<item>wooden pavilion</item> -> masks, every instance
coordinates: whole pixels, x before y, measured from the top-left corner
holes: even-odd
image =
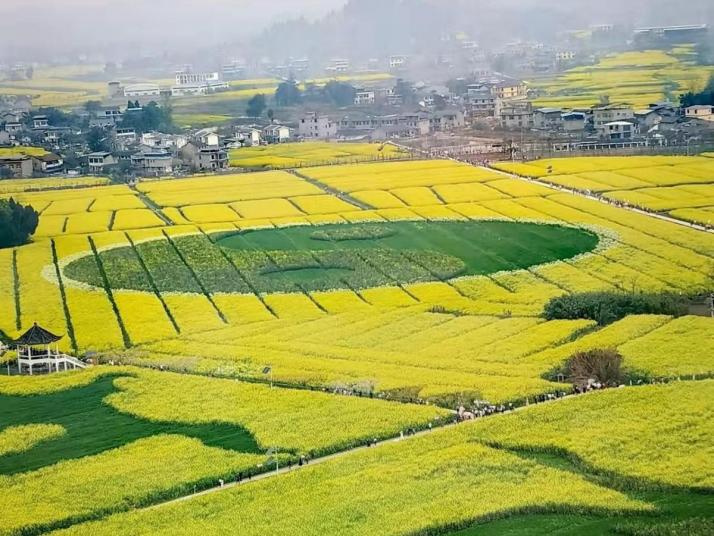
[[[75,358],[60,352],[57,342],[64,338],[54,334],[34,323],[32,327],[14,342],[17,353],[18,372],[22,375],[25,370],[32,376],[35,370],[39,372],[57,372],[80,368],[86,368],[86,364]]]

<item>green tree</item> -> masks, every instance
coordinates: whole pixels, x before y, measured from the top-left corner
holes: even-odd
[[[282,107],[293,106],[299,103],[301,100],[302,95],[296,81],[291,79],[289,81],[281,83],[278,87],[275,94],[275,101],[277,105]]]
[[[266,98],[264,94],[257,94],[252,97],[248,102],[247,106],[246,113],[249,117],[261,117],[267,106]]]
[[[346,83],[335,81],[330,81],[324,87],[323,92],[327,100],[338,106],[348,106],[354,103],[356,91],[354,87]]]
[[[30,206],[24,206],[11,199],[0,199],[0,248],[17,246],[26,243],[31,235],[36,231],[39,221],[39,214]]]
[[[102,152],[108,150],[108,143],[106,134],[104,130],[100,128],[96,127],[89,130],[87,134],[87,144],[91,152]]]

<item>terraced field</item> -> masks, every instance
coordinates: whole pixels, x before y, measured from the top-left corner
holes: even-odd
[[[0,488],[6,507],[0,534],[272,534],[549,534],[555,531],[600,534],[705,534],[712,521],[713,392],[714,320],[703,316],[629,315],[605,326],[586,319],[546,320],[542,311],[551,298],[590,291],[704,294],[714,287],[714,235],[495,170],[437,160],[367,163],[141,182],[137,187],[2,180],[1,191],[41,210],[40,228],[32,244],[0,251],[0,331],[12,339],[35,323],[63,336],[59,348],[104,364],[79,372],[30,377],[0,374]],[[577,159],[502,166],[502,170],[590,192],[570,176],[611,187],[601,192],[677,187],[699,172],[704,185],[710,158],[631,158],[603,163]],[[557,372],[574,353],[598,349],[618,350],[627,379],[622,388],[563,398],[572,388]],[[516,410],[451,426],[459,405]],[[211,487],[215,492],[163,504]],[[1,358],[14,368],[12,351]]]
[[[680,45],[667,52],[660,50],[635,51],[613,54],[602,58],[594,65],[581,66],[571,69],[556,77],[532,80],[529,85],[543,94],[534,101],[537,107],[558,107],[571,108],[588,107],[598,104],[603,97],[608,97],[610,102],[627,103],[638,108],[646,109],[649,104],[666,100],[676,102],[680,94],[689,91],[701,91],[714,71],[714,67],[697,65],[693,45]]]

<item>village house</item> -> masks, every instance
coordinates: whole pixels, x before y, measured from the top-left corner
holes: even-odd
[[[235,139],[239,147],[246,147],[259,146],[261,142],[261,132],[257,128],[251,127],[236,127],[234,131],[235,133]]]
[[[534,110],[533,114],[533,126],[538,129],[547,130],[556,130],[561,128],[562,124],[562,110],[558,108],[542,108]]]
[[[440,131],[445,132],[465,127],[465,120],[464,113],[458,109],[451,109],[449,110],[443,110],[434,112],[429,121],[431,131]]]
[[[201,145],[195,142],[190,142],[180,149],[179,154],[180,159],[193,171],[217,171],[228,167],[228,154],[226,150],[217,145]]]
[[[159,176],[173,174],[173,156],[167,149],[143,147],[138,153],[131,156],[131,162],[134,168],[140,173],[147,176]]]
[[[527,96],[528,92],[527,86],[523,81],[509,80],[504,80],[491,85],[491,92],[494,97],[505,100],[523,98]]]
[[[32,117],[33,123],[33,128],[36,129],[43,129],[48,127],[49,125],[49,121],[47,116],[45,115],[37,115]]]
[[[500,116],[501,126],[506,129],[525,128],[529,128],[533,127],[533,115],[532,104],[529,102],[511,102],[502,107]]]
[[[52,153],[46,153],[48,154],[32,158],[33,162],[33,168],[36,173],[47,175],[61,173],[64,168],[64,160],[59,156]]]
[[[293,134],[289,127],[282,125],[269,125],[263,129],[262,135],[264,140],[270,144],[289,142]]]
[[[625,121],[634,119],[634,111],[630,106],[617,104],[607,104],[609,105],[597,106],[592,109],[593,113],[593,124],[596,130],[600,129],[605,124],[617,121]]]
[[[610,141],[617,141],[630,140],[635,137],[638,132],[637,127],[633,122],[623,121],[614,121],[600,126],[598,132],[601,138]]]
[[[707,121],[714,121],[714,107],[711,105],[696,105],[688,107],[684,109],[686,119],[695,119]]]
[[[405,70],[408,64],[408,57],[404,55],[391,55],[389,58],[389,69],[392,71],[401,71]]]
[[[561,116],[561,122],[563,130],[570,133],[582,132],[586,129],[587,123],[587,115],[583,112],[573,111],[571,112],[563,113]]]
[[[128,85],[124,87],[124,96],[136,98],[137,97],[159,97],[161,92],[160,88],[157,84],[147,83],[141,83],[135,84]]]
[[[303,138],[308,139],[327,139],[334,138],[337,133],[337,125],[333,123],[327,115],[321,115],[316,112],[311,112],[300,118],[298,125],[298,135]]]
[[[356,106],[363,105],[371,105],[375,104],[376,100],[376,93],[374,90],[358,89],[355,94],[354,103]]]
[[[94,152],[87,155],[88,165],[90,174],[102,174],[106,167],[117,164],[116,158],[110,152]]]
[[[13,177],[18,178],[30,178],[33,174],[33,161],[28,155],[16,155],[0,156],[0,168],[5,168],[9,170]]]

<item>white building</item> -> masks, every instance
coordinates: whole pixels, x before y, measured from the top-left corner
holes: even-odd
[[[624,121],[614,121],[600,126],[598,130],[601,137],[609,141],[630,140],[637,134],[636,126],[632,122]]]
[[[408,60],[407,56],[403,55],[391,55],[389,58],[389,66],[390,70],[396,71],[400,71],[406,68]]]
[[[291,137],[291,130],[289,127],[282,125],[270,125],[263,129],[263,137],[267,143],[283,143],[289,141]]]
[[[375,104],[376,98],[376,94],[374,90],[357,90],[355,94],[354,105],[368,105]]]
[[[298,135],[307,139],[325,139],[334,138],[337,133],[337,125],[330,120],[328,116],[324,115],[319,115],[316,111],[305,115],[299,120]]]
[[[141,97],[160,96],[160,88],[157,84],[149,83],[141,83],[139,84],[133,84],[125,86],[124,91],[124,97]]]

